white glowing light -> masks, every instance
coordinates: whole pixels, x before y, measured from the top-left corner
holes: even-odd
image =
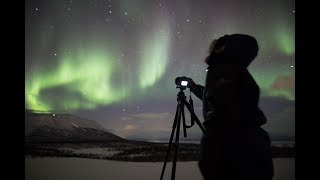
[[[183,86],[187,86],[188,85],[188,81],[182,81],[181,84]]]
[[[76,127],[80,127],[79,126],[72,122],[72,125]]]

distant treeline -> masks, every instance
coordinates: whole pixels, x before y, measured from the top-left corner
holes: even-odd
[[[154,143],[134,141],[129,141],[125,142],[85,142],[79,143],[31,143],[25,144],[25,156],[38,157],[75,157],[97,159],[115,160],[122,161],[145,162],[160,162],[164,161],[167,154],[168,143]],[[198,144],[186,144],[182,143],[184,144],[179,144],[178,153],[178,161],[199,161],[200,145]],[[281,147],[272,147],[273,153],[273,158],[290,158],[295,157],[295,146]],[[96,152],[92,152],[88,149],[94,149],[102,149],[106,153]],[[171,148],[170,156],[169,157],[169,161],[172,161],[174,152],[173,153],[174,148]]]

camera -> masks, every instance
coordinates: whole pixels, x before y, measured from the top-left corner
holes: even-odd
[[[188,78],[184,76],[182,77],[177,77],[175,80],[175,84],[180,87],[182,86],[183,87],[188,87],[189,82],[189,78]]]

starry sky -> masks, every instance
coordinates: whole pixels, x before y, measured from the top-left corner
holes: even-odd
[[[260,87],[261,97],[259,105],[268,118],[268,123],[262,127],[271,133],[294,136],[295,130],[295,0],[247,0],[241,1],[231,0],[55,0],[25,0],[25,107],[40,112],[67,112],[96,121],[117,135],[131,139],[169,139],[176,109],[176,96],[179,90],[175,86],[174,79],[179,76],[188,76],[199,84],[204,84],[207,66],[204,62],[211,41],[226,34],[239,33],[252,35],[258,40],[260,50],[257,57],[248,68]],[[202,122],[202,102],[191,94],[194,101],[195,111]],[[201,136],[201,129],[196,125],[187,131],[190,138]],[[186,89],[185,93],[189,97],[190,91]],[[186,109],[187,122],[190,117]]]

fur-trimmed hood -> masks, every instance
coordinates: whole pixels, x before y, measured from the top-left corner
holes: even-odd
[[[208,62],[209,65],[213,65],[217,63],[229,63],[238,64],[243,66],[248,67],[253,60],[254,60],[258,53],[259,47],[256,39],[253,37],[249,35],[243,34],[234,34],[230,35],[227,35],[223,36],[218,39],[217,40],[220,45],[224,45],[224,49],[222,53],[218,55],[212,55],[212,51],[209,56],[210,60]]]

